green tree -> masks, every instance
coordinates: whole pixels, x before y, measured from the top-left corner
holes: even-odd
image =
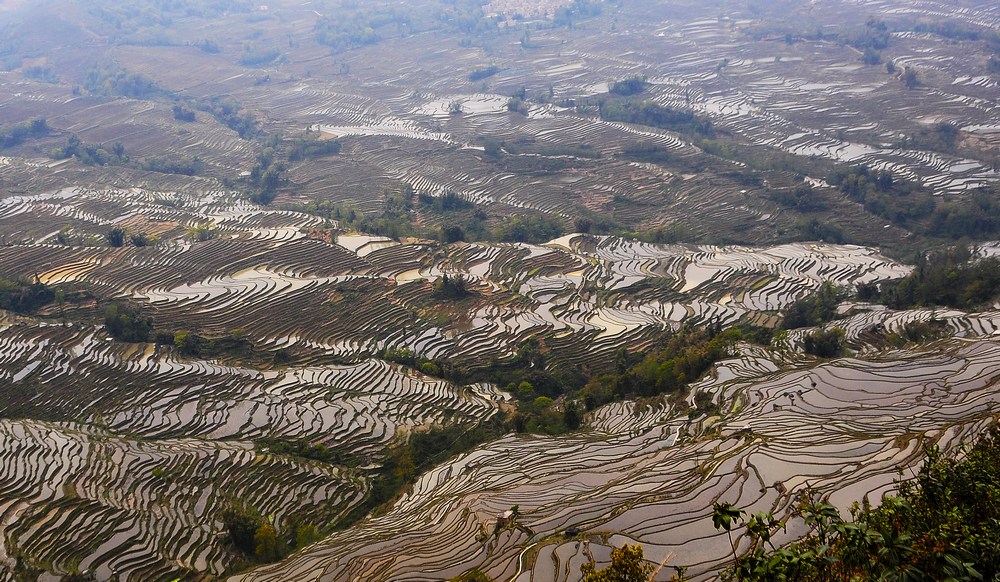
[[[441,299],[456,300],[462,299],[472,294],[468,289],[468,282],[462,274],[449,277],[448,273],[443,275],[436,281],[434,287],[434,296]]]
[[[835,507],[824,501],[807,495],[798,505],[797,514],[808,528],[806,536],[779,549],[770,544],[772,532],[785,526],[768,513],[758,513],[751,516],[729,504],[717,504],[712,516],[717,529],[745,529],[749,545],[741,555],[733,544],[734,565],[727,573],[729,578],[744,582],[756,581],[847,582],[866,580],[927,582],[941,580],[957,582],[997,580],[1000,569],[1000,428],[994,424],[977,444],[963,450],[961,460],[945,458],[934,446],[927,451],[927,457],[915,479],[898,484],[899,496],[885,498],[880,507],[872,507],[867,502],[852,509],[852,521],[844,520]]]
[[[265,522],[255,509],[240,505],[234,504],[223,510],[221,517],[231,540],[235,546],[245,554],[249,555],[253,554],[256,548],[255,541],[256,534]]]
[[[872,47],[866,47],[862,58],[863,62],[867,65],[876,65],[881,63],[881,56],[879,52]]]
[[[839,327],[835,327],[829,330],[818,330],[812,333],[806,335],[803,341],[805,352],[823,358],[829,358],[839,356],[843,350],[845,333],[843,329]]]
[[[129,239],[133,246],[140,247],[146,247],[149,243],[149,238],[145,233],[137,232],[131,234]]]
[[[126,232],[124,228],[116,226],[110,229],[105,235],[109,245],[116,248],[124,246],[126,239]]]
[[[106,308],[105,315],[105,328],[112,337],[121,341],[130,342],[145,342],[149,340],[153,327],[153,322],[151,318],[143,314],[137,306],[126,303],[113,303]]]
[[[199,339],[195,334],[184,331],[175,332],[174,339],[174,346],[179,349],[182,354],[192,356],[198,355],[200,351],[200,344]]]
[[[254,554],[258,560],[265,562],[271,562],[280,559],[281,555],[276,529],[269,522],[264,522],[256,531],[254,535]]]
[[[302,548],[315,542],[323,538],[315,526],[310,524],[306,524],[299,527],[296,532],[295,543],[296,548]]]
[[[786,310],[782,324],[783,329],[793,329],[819,325],[833,319],[836,314],[836,309],[845,293],[830,281],[825,281],[816,292],[811,294],[796,301]]]
[[[595,570],[595,564],[592,562],[585,564],[581,567],[584,582],[648,582],[655,569],[652,564],[644,560],[642,545],[636,544],[613,549],[611,556],[611,565],[600,570]]]
[[[0,309],[26,314],[30,313],[42,306],[52,302],[56,295],[53,289],[37,280],[33,281],[22,278],[13,280],[9,279],[0,279]]]
[[[575,401],[566,404],[563,410],[563,423],[568,430],[575,430],[580,427],[582,420],[580,410],[578,405]]]

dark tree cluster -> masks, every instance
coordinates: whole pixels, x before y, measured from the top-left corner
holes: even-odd
[[[885,22],[869,18],[864,27],[844,36],[842,40],[860,50],[881,50],[887,48],[890,41],[891,35]]]
[[[326,16],[318,20],[314,26],[314,33],[318,42],[330,47],[333,53],[336,53],[380,42],[385,34],[397,37],[409,36],[413,29],[413,17],[408,11],[401,12],[394,8],[382,8],[372,7],[366,10],[359,8],[351,12],[342,11],[336,16]]]
[[[821,221],[815,217],[797,224],[797,227],[803,240],[815,240],[839,244],[846,242],[847,238],[842,228],[837,225],[827,221]]]
[[[90,0],[87,5],[90,13],[97,17],[118,37],[151,28],[157,29],[168,28],[174,25],[175,19],[188,17],[209,18],[219,17],[227,13],[248,13],[258,5],[252,0],[133,0],[127,3],[116,0]]]
[[[186,122],[193,122],[196,118],[195,111],[183,104],[174,104],[172,107],[172,113],[175,120]]]
[[[126,246],[127,242],[136,247],[145,247],[155,241],[141,231],[130,232],[124,228],[119,226],[115,226],[108,230],[105,235],[106,239],[110,247],[118,248]]]
[[[790,189],[772,190],[768,192],[768,197],[777,203],[787,208],[792,208],[799,212],[819,212],[827,209],[827,206],[817,192],[808,184],[802,184]]]
[[[508,99],[506,106],[507,111],[514,113],[518,113],[527,117],[529,111],[528,108],[528,104],[523,95],[524,89],[519,92],[523,94],[515,94]],[[493,153],[498,153],[498,149],[497,151]]]
[[[314,444],[304,440],[291,440],[271,438],[266,438],[255,442],[258,449],[262,450],[266,448],[267,452],[334,464],[343,465],[350,462],[347,456],[322,444]]]
[[[87,71],[85,76],[84,87],[87,91],[94,95],[110,97],[124,97],[136,99],[149,99],[168,95],[168,92],[159,87],[153,80],[140,74],[129,72],[124,68],[116,64],[95,65]]]
[[[194,42],[191,45],[208,54],[217,54],[221,52],[221,48],[218,43],[210,39],[201,39]]]
[[[580,393],[588,409],[592,410],[601,405],[618,399],[653,396],[663,394],[681,395],[686,391],[688,384],[697,380],[716,362],[730,354],[730,347],[743,337],[741,331],[734,328],[721,333],[716,329],[697,329],[688,326],[670,338],[663,348],[652,352],[637,363],[631,365],[627,358],[621,363],[619,373],[599,376],[589,381]]]
[[[434,283],[434,297],[446,300],[459,300],[470,296],[472,293],[468,288],[468,282],[463,275],[452,275],[444,274]]]
[[[941,22],[922,22],[915,25],[913,29],[916,32],[936,34],[943,37],[955,40],[974,41],[985,40],[991,43],[1000,43],[1000,33],[989,29],[981,28],[974,28],[964,24],[954,21],[945,21]]]
[[[120,341],[129,342],[148,342],[152,336],[153,324],[152,318],[142,312],[138,306],[129,303],[119,302],[108,306],[105,311],[105,329],[111,336]]]
[[[225,96],[218,96],[198,102],[197,108],[209,113],[220,122],[238,133],[242,139],[251,139],[260,135],[261,130],[255,117],[252,113],[245,111],[240,103],[231,97]]]
[[[37,81],[52,84],[57,84],[61,81],[58,75],[50,66],[34,66],[24,68],[22,72],[28,78]]]
[[[468,76],[469,81],[473,82],[480,81],[495,75],[501,70],[497,65],[491,65],[487,67],[474,69]]]
[[[243,48],[243,52],[240,57],[239,64],[248,67],[258,67],[268,65],[282,60],[282,52],[276,47],[260,48],[250,43],[246,43]]]
[[[338,140],[332,139],[321,139],[318,134],[312,133],[308,133],[305,137],[295,138],[287,145],[288,157],[290,161],[298,161],[338,154],[342,148],[342,144]]]
[[[576,22],[585,19],[595,17],[601,14],[603,9],[603,2],[600,0],[574,0],[567,6],[562,6],[556,9],[552,22],[553,27],[563,27],[574,28]]]
[[[867,211],[887,219],[900,226],[906,226],[915,221],[929,217],[935,210],[935,201],[930,192],[915,183],[896,179],[891,172],[884,170],[873,171],[866,166],[860,166],[834,172],[829,178],[829,182],[851,199],[862,204]]]
[[[641,141],[626,144],[622,149],[622,155],[628,159],[640,162],[659,164],[665,164],[677,161],[677,156],[669,149],[653,142]]]
[[[817,330],[806,335],[803,340],[803,348],[806,353],[823,358],[830,358],[838,356],[843,352],[845,333],[843,329],[838,326],[828,330]]]
[[[995,185],[978,189],[966,199],[959,199],[939,205],[933,214],[928,229],[928,234],[956,239],[967,237],[981,240],[996,237],[1000,230],[1000,188]]]
[[[433,196],[426,193],[422,193],[418,195],[418,202],[421,207],[438,213],[452,212],[462,210],[471,209],[475,207],[474,203],[467,200],[452,191],[448,191],[438,196]]]
[[[337,528],[346,527],[365,517],[369,512],[393,500],[423,472],[452,456],[504,435],[509,431],[498,414],[491,419],[472,426],[450,425],[412,433],[408,441],[399,443],[391,447],[383,458],[375,476],[371,480],[371,489],[365,499],[335,524]]]
[[[928,257],[920,259],[913,272],[901,280],[882,283],[879,289],[873,298],[895,309],[906,309],[918,306],[945,306],[963,309],[974,309],[994,301],[1000,293],[1000,257],[975,258],[966,247],[957,247],[952,249],[933,253]]]
[[[30,138],[44,137],[50,132],[49,127],[45,118],[41,117],[37,117],[27,122],[4,126],[0,126],[0,149],[19,145]]]
[[[66,144],[59,148],[54,148],[50,153],[51,158],[58,160],[74,157],[82,163],[89,166],[98,165],[126,165],[130,159],[125,150],[124,145],[119,142],[115,142],[110,149],[106,149],[103,144],[93,145],[82,142],[79,137],[74,134],[67,139]]]
[[[608,121],[617,121],[645,125],[682,133],[709,136],[713,135],[712,125],[709,120],[686,111],[677,110],[648,101],[605,99],[599,103],[599,113],[601,118]]]
[[[846,294],[845,292],[829,281],[825,281],[816,292],[797,300],[785,311],[782,323],[782,329],[793,329],[820,325],[835,318],[837,307]]]
[[[220,516],[231,542],[246,558],[258,563],[267,563],[279,560],[295,550],[316,541],[321,537],[315,526],[302,522],[298,516],[290,516],[281,524],[273,524],[255,508],[238,501],[232,501],[222,512]]]
[[[862,61],[867,65],[872,66],[881,64],[882,60],[881,54],[878,51],[871,47],[866,47],[863,52]]]
[[[250,195],[251,200],[259,204],[267,205],[277,196],[277,189],[287,183],[287,179],[282,175],[286,169],[285,164],[275,159],[275,152],[273,148],[267,146],[258,157],[257,162],[251,170],[248,180],[254,191]]]
[[[642,231],[625,233],[625,236],[646,242],[661,244],[673,244],[685,241],[692,241],[694,237],[693,233],[680,222],[674,222],[669,224],[652,228]]]
[[[910,136],[903,145],[913,149],[923,149],[948,153],[955,153],[961,132],[958,126],[947,122],[941,122],[928,127],[919,129]]]
[[[563,234],[563,226],[556,219],[540,214],[530,214],[526,215],[515,215],[504,221],[494,228],[494,238],[501,242],[516,242],[541,243],[557,238]]]
[[[144,159],[141,165],[142,169],[154,172],[192,176],[200,174],[204,169],[205,164],[199,157],[181,156],[165,156]]]
[[[55,299],[56,293],[52,288],[38,281],[32,281],[23,278],[13,279],[0,278],[0,309],[15,312],[21,314],[29,314],[50,303]]]
[[[637,76],[613,82],[610,86],[609,92],[616,95],[625,96],[632,96],[644,92],[650,85],[645,76]]]

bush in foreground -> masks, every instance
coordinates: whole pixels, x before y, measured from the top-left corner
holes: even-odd
[[[783,547],[774,547],[771,535],[786,525],[767,513],[749,514],[725,502],[714,505],[713,520],[717,528],[727,531],[733,544],[734,564],[728,572],[729,578],[742,581],[798,580],[804,582],[848,582],[854,580],[960,581],[995,580],[1000,573],[1000,427],[994,425],[976,445],[964,451],[962,460],[942,456],[936,447],[929,448],[925,462],[914,480],[900,483],[898,496],[888,496],[878,508],[866,503],[852,508],[852,521],[843,519],[836,508],[824,501],[806,497],[799,505],[797,514],[810,529],[802,539]],[[732,531],[744,528],[751,543],[750,551],[738,556]]]

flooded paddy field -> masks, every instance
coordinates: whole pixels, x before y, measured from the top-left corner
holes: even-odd
[[[664,399],[614,402],[587,413],[581,430],[561,435],[508,434],[432,466],[380,513],[334,533],[331,526],[365,506],[387,452],[420,431],[482,425],[516,410],[507,386],[456,383],[389,360],[394,353],[479,370],[514,358],[533,341],[550,361],[591,375],[614,369],[620,353],[648,350],[682,327],[778,326],[784,310],[828,281],[844,289],[898,280],[912,272],[908,258],[962,236],[933,231],[934,217],[973,202],[1000,180],[1000,81],[986,33],[1000,28],[1000,8],[984,0],[778,2],[601,2],[586,16],[564,0],[489,2],[469,18],[452,2],[275,2],[203,15],[178,12],[154,25],[113,26],[114,3],[68,0],[57,14],[49,3],[0,2],[0,127],[6,129],[44,116],[46,130],[0,147],[0,277],[50,286],[71,295],[32,314],[0,314],[0,580],[12,579],[26,562],[43,582],[86,571],[98,580],[446,580],[478,567],[492,579],[514,582],[574,582],[584,561],[609,562],[612,546],[641,542],[650,561],[689,568],[695,579],[712,579],[728,553],[728,542],[711,527],[709,511],[716,500],[788,516],[797,494],[813,490],[844,510],[860,499],[876,501],[919,464],[927,444],[954,451],[997,417],[1000,308],[895,310],[851,299],[823,329],[843,328],[848,356],[823,361],[803,354],[808,327],[781,334],[769,349],[742,344],[690,389],[709,394],[720,413],[701,416]],[[330,525],[329,536],[275,564],[254,566],[231,544],[222,514],[238,500],[275,524]],[[833,177],[864,165],[887,182],[920,185],[892,209],[850,196]],[[153,320],[157,342],[116,342],[102,323],[111,302],[132,304]],[[373,25],[373,35],[343,47],[330,40],[342,13]],[[245,351],[209,357],[183,351],[185,334],[244,345]],[[933,324],[940,337],[923,345],[886,342],[915,323]],[[500,236],[508,223],[529,216],[552,228],[545,235]],[[335,463],[272,450],[276,442],[329,451]],[[885,34],[875,55],[858,47],[857,34]],[[445,276],[465,284],[462,298],[441,297]],[[495,528],[496,515],[516,505],[518,526]],[[651,117],[613,115],[616,103],[660,113]],[[114,230],[146,237],[111,247]],[[445,229],[461,222],[464,240],[446,243]],[[1000,242],[977,246],[981,256],[1000,255]],[[385,11],[369,22],[358,5]]]
[[[998,26],[995,6],[978,1],[958,11],[943,3],[827,3],[807,10],[791,2],[772,8],[780,17],[770,29],[762,23],[775,17],[720,3],[684,2],[610,8],[570,29],[544,27],[521,43],[514,32],[498,32],[480,45],[461,44],[441,31],[425,32],[333,55],[315,40],[313,28],[324,12],[280,1],[256,18],[255,44],[291,44],[278,62],[254,68],[235,64],[229,48],[201,56],[193,46],[146,46],[108,49],[127,70],[147,76],[184,99],[230,98],[261,122],[264,131],[293,135],[307,128],[344,143],[341,155],[288,164],[289,185],[278,202],[328,200],[373,210],[383,189],[407,186],[432,196],[451,191],[497,215],[529,210],[563,218],[598,212],[633,230],[682,223],[692,239],[771,244],[793,237],[803,212],[774,204],[772,192],[800,185],[802,169],[771,162],[779,151],[823,172],[830,164],[865,165],[918,181],[945,200],[962,199],[970,190],[998,179],[992,129],[1000,126],[996,103],[997,77],[986,69],[987,52],[978,40],[946,40],[913,27],[940,20],[976,30]],[[207,112],[197,110],[196,120],[177,127],[168,104],[142,99],[105,100],[72,94],[70,71],[61,84],[40,83],[15,72],[0,89],[4,124],[44,114],[61,136],[72,133],[87,143],[121,142],[134,161],[174,152],[201,161],[205,177],[234,179],[253,164],[253,145]],[[610,82],[635,76],[648,79],[640,101],[702,116],[717,128],[713,139],[732,139],[747,151],[734,158],[681,131],[602,119],[585,99],[609,95]],[[818,187],[815,194],[823,202],[804,216],[836,217],[853,240],[877,244],[899,238],[901,231],[849,201],[832,188]],[[863,27],[869,17],[888,23],[889,38],[877,65],[865,65],[853,45],[809,36],[808,28],[834,21],[841,35]],[[7,189],[35,191],[54,174],[71,178],[73,163],[47,172],[19,172],[7,179]],[[171,179],[164,176],[137,176],[111,168],[88,173],[93,187]],[[949,147],[928,142],[925,134],[944,122],[958,130]],[[660,148],[656,164],[637,162],[627,153],[637,146]],[[54,136],[23,153],[40,157],[61,141]],[[919,84],[910,90],[899,78],[908,67],[918,71]],[[524,88],[524,113],[508,110],[508,100]],[[208,26],[248,26],[236,14]],[[74,62],[67,47],[53,52],[52,62]],[[485,155],[485,144],[507,144],[502,156]],[[477,70],[491,73],[473,82]]]
[[[678,327],[682,322],[731,324],[743,318],[766,320],[827,280],[847,287],[903,277],[910,269],[863,246],[796,243],[766,248],[652,244],[604,236],[568,235],[542,245],[473,243],[400,242],[383,237],[344,233],[329,242],[306,236],[320,221],[307,214],[254,207],[228,193],[167,194],[134,190],[89,190],[81,188],[0,200],[0,221],[23,226],[22,234],[44,233],[19,245],[0,248],[0,268],[6,276],[36,277],[46,284],[85,284],[109,296],[127,298],[147,306],[162,328],[224,335],[239,327],[257,346],[352,358],[388,348],[408,349],[428,358],[445,357],[471,361],[507,356],[528,337],[549,336],[565,346],[565,356],[576,359],[602,352],[610,356],[621,345],[643,346],[655,334]],[[141,220],[159,227],[160,245],[114,249],[54,244],[62,221],[71,216],[78,232],[99,232],[115,221]],[[454,306],[434,301],[433,284],[444,275],[466,277],[474,296]],[[186,232],[195,224],[219,233],[214,240],[191,243]],[[114,207],[115,219],[102,218]]]
[[[233,580],[441,580],[477,567],[497,580],[572,580],[579,565],[591,555],[600,563],[609,560],[610,545],[641,542],[648,560],[689,567],[696,580],[713,571],[729,552],[727,539],[711,527],[711,506],[716,500],[787,516],[796,495],[808,489],[827,496],[843,511],[860,498],[875,500],[892,488],[893,480],[922,460],[922,447],[936,443],[948,450],[992,421],[998,404],[996,360],[1000,347],[994,340],[950,340],[929,351],[896,351],[874,361],[843,359],[817,365],[769,361],[749,348],[742,357],[722,363],[714,376],[697,387],[711,392],[723,409],[734,411],[723,418],[678,418],[666,405],[625,403],[600,409],[590,419],[590,430],[572,437],[512,436],[463,455],[425,475],[387,515],[366,522],[347,534],[335,535],[278,565],[262,568]],[[496,514],[517,504],[523,527],[476,539],[480,528],[491,533]],[[579,528],[579,536],[562,536],[568,528]],[[667,568],[656,579],[668,579],[672,570]]]

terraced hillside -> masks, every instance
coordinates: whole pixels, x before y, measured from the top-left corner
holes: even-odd
[[[473,363],[512,354],[528,337],[547,337],[572,361],[612,354],[622,345],[642,347],[655,335],[686,322],[731,324],[745,318],[764,322],[827,279],[845,287],[899,277],[909,269],[864,247],[796,243],[768,248],[656,245],[603,236],[569,235],[543,245],[467,243],[444,245],[428,241],[400,243],[384,237],[341,233],[329,242],[306,235],[318,222],[307,214],[250,207],[227,194],[211,193],[198,198],[178,195],[178,208],[158,205],[150,192],[78,190],[7,199],[6,217],[11,223],[24,224],[29,216],[44,234],[19,245],[0,248],[0,275],[34,277],[48,284],[84,283],[105,295],[130,297],[147,305],[158,327],[167,330],[195,330],[218,337],[240,328],[259,348],[286,349],[351,358],[388,348],[409,349],[429,359],[444,357]],[[108,248],[51,244],[61,216],[73,216],[96,229],[107,224],[134,224],[139,218],[156,227],[162,242],[154,247]],[[473,297],[456,303],[436,300],[432,284],[445,275],[465,277]],[[219,235],[211,241],[189,242],[185,226],[200,225]],[[101,205],[117,209],[114,222],[96,218]]]
[[[225,531],[220,515],[228,503],[249,503],[279,523],[295,516],[309,520],[332,519],[358,501],[365,491],[365,483],[348,472],[262,455],[244,445],[176,438],[167,441],[127,438],[84,424],[5,419],[0,424],[4,479],[2,498],[4,578],[12,580],[11,561],[41,566],[55,576],[86,572],[101,580],[118,578],[151,580],[220,575],[242,559],[220,540]]]
[[[664,403],[625,403],[600,409],[590,421],[591,431],[572,437],[511,436],[457,458],[425,475],[389,514],[333,536],[278,565],[263,568],[232,580],[442,580],[477,567],[495,580],[575,580],[584,561],[609,562],[611,546],[640,542],[651,562],[687,567],[696,580],[711,575],[730,552],[728,538],[711,527],[711,505],[719,500],[787,516],[796,495],[807,490],[826,495],[842,510],[863,497],[876,499],[922,457],[922,447],[935,442],[946,449],[979,432],[996,416],[999,344],[993,340],[949,340],[924,350],[891,352],[874,361],[843,359],[825,363],[776,361],[751,349],[721,364],[713,377],[699,384],[728,413],[723,417],[677,418]],[[493,530],[497,514],[515,505],[519,507],[518,527]],[[655,579],[666,580],[674,570],[663,568]],[[579,528],[578,536],[562,535],[568,528]]]
[[[231,12],[166,9],[161,24],[152,24],[103,5],[69,2],[59,14],[4,13],[19,29],[9,32],[13,70],[2,73],[0,124],[16,124],[43,115],[53,131],[5,150],[6,190],[36,192],[61,187],[154,186],[168,194],[188,172],[230,186],[250,171],[262,146],[247,137],[284,134],[286,142],[304,131],[341,142],[340,154],[289,161],[277,202],[346,201],[364,211],[377,211],[383,189],[407,187],[434,197],[450,191],[481,206],[491,225],[511,214],[538,211],[568,222],[580,217],[598,217],[606,229],[681,228],[687,241],[770,244],[813,235],[802,221],[835,217],[849,241],[893,244],[906,228],[943,234],[925,223],[930,208],[966,201],[969,190],[996,181],[996,73],[990,70],[988,35],[1000,18],[990,2],[970,2],[959,11],[946,3],[827,3],[806,9],[790,1],[767,8],[696,2],[602,4],[562,20],[555,5],[519,22],[473,9],[459,18],[432,0],[394,12],[374,2],[366,10],[330,2],[306,5],[283,1],[260,7],[234,1]],[[921,215],[851,198],[827,183],[835,164],[864,165],[920,182],[939,199],[927,201]],[[85,145],[123,144],[127,164],[81,169],[78,157],[50,163],[39,160],[73,134]],[[354,45],[337,45],[329,24],[339,13],[376,26],[375,35]],[[878,34],[878,65],[864,65],[858,39]],[[808,203],[785,204],[781,193],[811,182]],[[636,95],[615,94],[611,80],[645,78]],[[41,38],[51,29],[60,30],[66,44],[41,50]],[[456,30],[452,19],[468,18],[475,32]],[[910,89],[901,77],[909,69],[916,75]],[[114,80],[123,78],[139,84],[143,92]],[[423,223],[440,225],[441,217],[423,216]]]
[[[475,569],[504,582],[576,582],[583,562],[608,563],[612,546],[639,541],[665,581],[679,565],[697,580],[713,578],[729,552],[707,517],[715,500],[788,514],[799,493],[829,494],[841,509],[866,496],[874,502],[935,443],[951,451],[997,418],[1000,303],[980,304],[978,313],[930,306],[896,310],[852,296],[920,271],[926,250],[968,236],[986,258],[1000,247],[1000,120],[1000,8],[984,0],[778,2],[542,0],[293,1],[201,0],[0,0],[0,306],[0,389],[0,581],[447,580]],[[704,364],[667,395],[613,401],[586,412],[580,387],[627,371],[691,329],[771,335],[787,310],[828,282],[843,292],[834,320],[728,348],[721,363],[702,345],[688,355]],[[803,353],[814,333],[844,334],[845,350],[825,361]],[[530,414],[564,420],[532,429]],[[414,442],[431,442],[434,454],[412,455]],[[906,341],[922,324],[935,340]],[[514,522],[497,524],[497,514],[517,506]]]

